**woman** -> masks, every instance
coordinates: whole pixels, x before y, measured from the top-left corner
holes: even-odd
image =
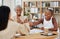
[[[53,31],[57,31],[58,29],[58,25],[55,18],[53,16],[53,10],[49,9],[48,8],[45,12],[45,17],[41,19],[37,20],[39,21],[37,22],[30,23],[30,26],[34,26],[39,24],[42,23],[43,24],[43,28],[41,29],[47,28],[49,30]]]
[[[18,29],[19,26],[20,25],[15,22],[12,22],[10,19],[10,8],[7,6],[1,6],[0,9],[0,39],[11,39],[15,34]]]
[[[20,24],[19,29],[19,31],[18,32],[23,35],[23,34],[28,35],[28,34],[30,30],[30,29],[27,17],[25,16],[20,15],[22,14],[22,6],[21,8],[18,4],[18,6],[16,6],[15,10],[16,14],[17,15],[12,18],[11,19],[16,22]]]

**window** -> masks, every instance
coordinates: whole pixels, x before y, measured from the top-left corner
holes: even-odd
[[[22,6],[22,0],[15,0],[15,6],[18,5]]]
[[[0,6],[3,5],[3,0],[0,0]]]

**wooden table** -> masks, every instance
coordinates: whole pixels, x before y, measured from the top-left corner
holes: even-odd
[[[48,36],[44,36],[39,33],[35,33],[37,34],[34,34],[26,36],[21,36],[17,38],[14,39],[53,39],[57,38],[58,35]],[[57,32],[53,32],[53,33],[58,34]]]

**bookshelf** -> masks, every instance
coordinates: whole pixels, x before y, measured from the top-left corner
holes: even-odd
[[[35,1],[31,0],[24,0],[23,3],[24,14],[27,13],[31,14],[32,16],[32,20],[34,16],[34,15],[39,19],[45,11],[45,10],[49,8],[53,9],[54,13],[54,15],[60,15],[60,1],[58,0],[33,0]],[[40,17],[38,16],[40,13]]]
[[[54,14],[60,14],[60,1],[50,1],[46,2],[48,1],[43,1],[42,4],[42,13],[46,10],[44,9],[52,8],[54,12]]]
[[[26,1],[24,2],[23,3],[24,15],[28,13],[29,15],[30,13],[32,20],[33,18],[33,17],[37,19],[38,18],[40,18],[38,16],[40,12],[40,1],[27,1],[29,2]]]

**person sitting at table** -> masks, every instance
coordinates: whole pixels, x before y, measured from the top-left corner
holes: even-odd
[[[58,27],[56,20],[53,15],[53,10],[52,9],[48,9],[45,11],[45,15],[44,18],[39,19],[38,22],[32,22],[28,23],[31,25],[29,26],[34,26],[39,24],[42,23],[43,25],[44,26],[40,29],[42,29],[46,28],[52,31],[57,31]]]
[[[10,8],[7,6],[0,6],[0,39],[11,39],[13,36],[14,38],[14,36],[16,33],[17,30],[18,32],[19,24],[10,20],[10,15],[11,17],[10,12]]]
[[[21,34],[27,34],[30,30],[29,23],[28,22],[28,18],[24,16],[21,16],[22,12],[22,7],[18,5],[15,7],[16,16],[13,17],[12,20],[15,21],[20,24],[19,31]]]

